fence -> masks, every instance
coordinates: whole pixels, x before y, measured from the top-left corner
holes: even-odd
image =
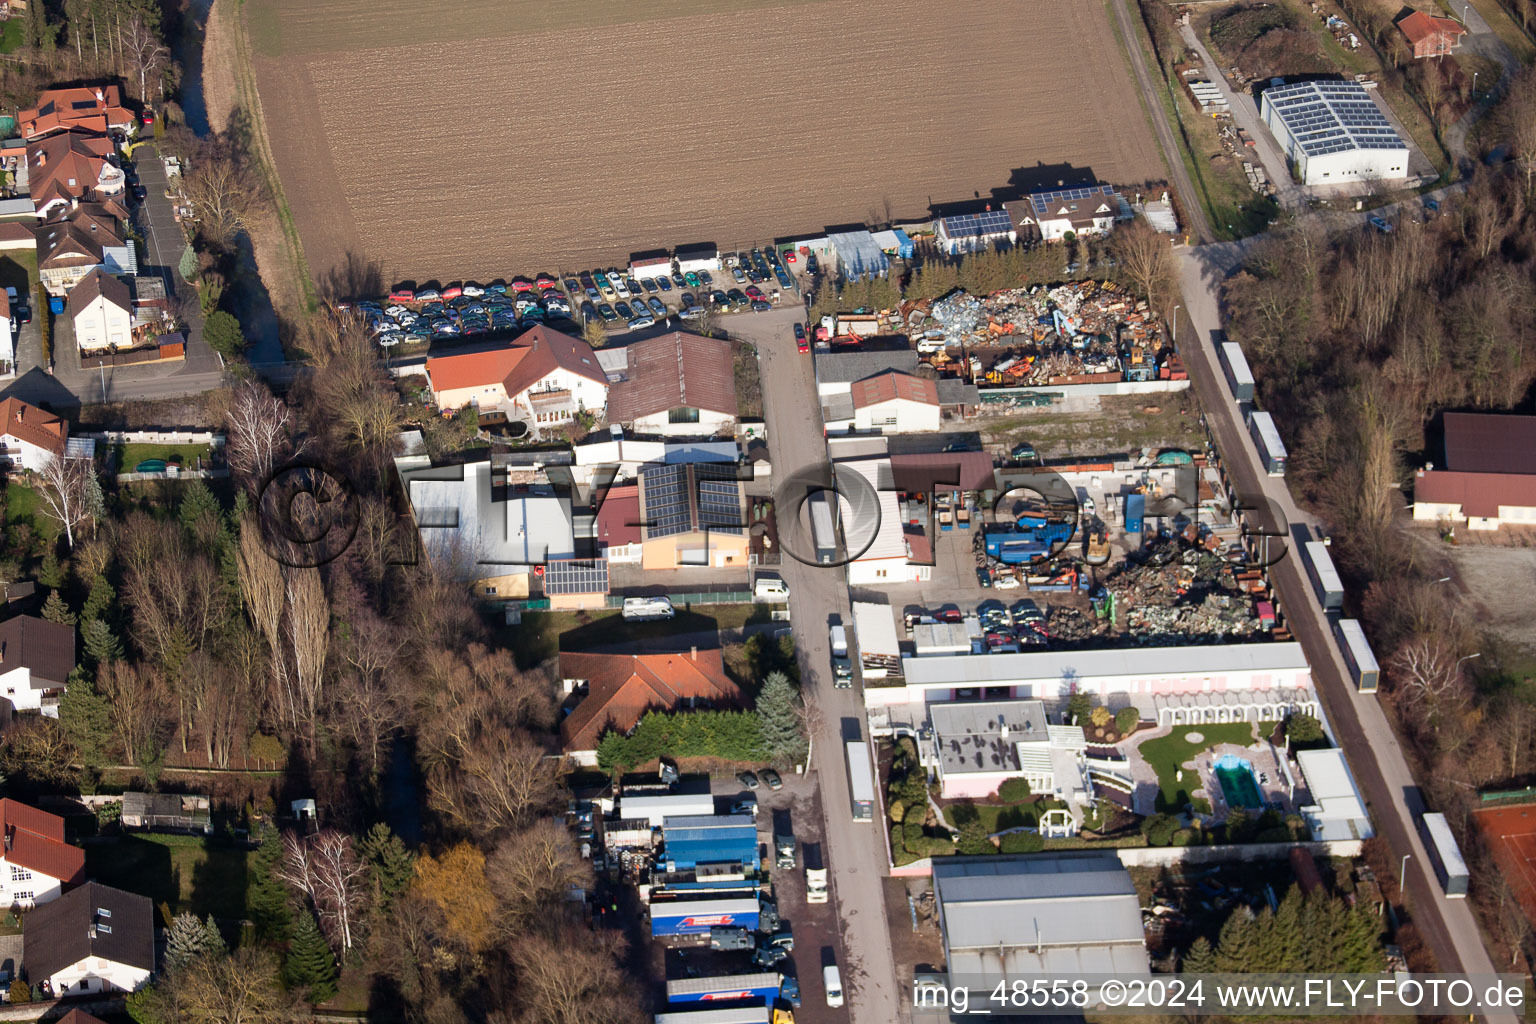
[[[102,431],[86,433],[81,436],[113,444],[208,444],[214,447],[224,446],[226,439],[224,434],[208,430],[196,430],[189,428],[151,428],[142,430],[122,431]]]
[[[722,591],[695,591],[655,594],[608,594],[605,600],[605,607],[613,609],[622,608],[626,598],[640,596],[651,598],[661,597],[670,601],[675,608],[688,608],[697,605],[753,603],[754,597],[751,591],[726,590]],[[546,597],[504,602],[503,607],[523,611],[549,611],[551,606],[550,599]]]

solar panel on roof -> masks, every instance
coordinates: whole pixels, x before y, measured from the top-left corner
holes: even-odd
[[[641,473],[647,534],[654,539],[706,528],[716,532],[739,533],[744,529],[740,499],[740,485],[733,465],[700,463],[650,467]]]
[[[610,589],[608,559],[561,559],[548,562],[543,579],[543,589],[546,596],[577,594],[607,593]]]

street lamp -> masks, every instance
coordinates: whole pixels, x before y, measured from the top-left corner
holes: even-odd
[[[1399,887],[1401,896],[1405,889],[1405,883],[1406,863],[1411,858],[1412,854],[1405,854],[1402,858],[1400,869],[1400,883]]]
[[[1172,342],[1176,350],[1177,347],[1177,316],[1182,306],[1176,303],[1173,310],[1172,331]]]
[[[1460,664],[1465,661],[1482,657],[1482,652],[1477,652],[1458,659],[1454,668],[1459,668]]]
[[[1452,577],[1446,576],[1447,577],[1442,577],[1433,581],[1431,585],[1444,583],[1450,581]]]
[[[1474,71],[1472,83],[1472,98],[1475,102],[1476,96],[1476,84],[1479,71]]]

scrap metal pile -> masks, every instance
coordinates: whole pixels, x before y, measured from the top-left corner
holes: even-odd
[[[1228,560],[1201,547],[1187,546],[1178,538],[1156,541],[1138,562],[1127,562],[1103,582],[1117,625],[1145,644],[1178,644],[1186,637],[1254,637],[1265,629],[1255,610],[1254,598],[1241,584]]]
[[[1161,325],[1142,302],[1136,301],[1114,283],[1089,280],[1047,288],[1043,286],[1003,290],[983,298],[958,291],[936,301],[904,301],[898,312],[907,332],[924,356],[938,365],[968,356],[970,365],[961,370],[976,383],[1018,387],[1121,379],[1134,356],[1149,363],[1165,348]]]

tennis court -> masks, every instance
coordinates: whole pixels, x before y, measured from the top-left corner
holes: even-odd
[[[1484,808],[1474,811],[1474,816],[1500,867],[1530,920],[1536,923],[1536,804],[1515,804]]]

